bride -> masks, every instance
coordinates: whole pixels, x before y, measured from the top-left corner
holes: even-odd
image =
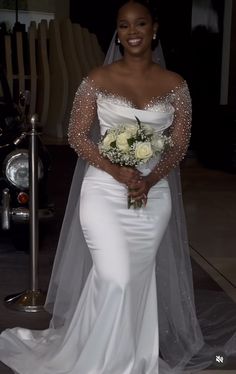
[[[185,154],[190,136],[191,114],[191,102],[186,82],[178,75],[163,68],[154,61],[157,42],[158,25],[149,4],[145,0],[124,1],[118,12],[116,45],[112,45],[112,50],[121,49],[122,56],[119,60],[95,69],[82,82],[75,96],[69,128],[69,143],[79,155],[54,265],[45,308],[53,314],[49,328],[43,331],[35,331],[19,328],[5,330],[0,337],[0,359],[18,374],[104,374],[150,374],[179,373],[186,368],[197,369],[208,366],[213,358],[206,355],[205,345],[195,312],[190,265],[178,174],[176,167]],[[136,123],[136,117],[159,133],[168,133],[174,145],[163,153],[160,160],[153,160],[140,170],[114,164],[100,154],[94,139],[104,134],[106,130],[117,126],[122,123]],[[127,194],[135,201],[139,201],[143,207],[136,209],[127,207]]]

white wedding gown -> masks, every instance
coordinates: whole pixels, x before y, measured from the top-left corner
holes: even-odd
[[[158,296],[156,285],[156,255],[169,221],[171,213],[171,196],[167,179],[163,178],[149,191],[147,206],[139,209],[127,209],[127,188],[97,167],[90,165],[86,171],[80,194],[80,220],[84,236],[93,262],[78,302],[66,324],[55,327],[52,323],[46,331],[33,331],[21,328],[8,329],[3,332],[0,339],[0,359],[17,373],[23,374],[162,374],[159,364]],[[96,102],[100,128],[102,135],[109,128],[124,123],[136,123],[135,115],[143,123],[148,124],[159,132],[166,130],[173,124],[176,108],[173,104],[173,96],[183,91],[183,86],[163,97],[155,99],[142,109],[138,109],[128,101],[115,95],[96,92]],[[143,172],[147,174],[156,164],[157,160],[144,167]],[[76,282],[68,285],[75,293]],[[84,81],[85,89],[90,82]],[[85,137],[82,130],[80,136]],[[75,245],[80,247],[80,241]]]

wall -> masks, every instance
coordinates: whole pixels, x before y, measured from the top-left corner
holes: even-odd
[[[228,103],[234,112],[236,111],[235,106],[236,108],[236,3],[234,0],[233,2],[232,14],[231,33],[230,54],[230,58],[229,79],[229,86]]]
[[[25,18],[25,12],[30,12],[29,15],[31,14],[33,19],[33,15],[37,14],[38,15],[42,14],[42,17],[48,13],[58,19],[69,17],[69,0],[23,0],[18,2],[19,14],[19,20],[21,23],[21,14],[24,14]],[[0,0],[0,9],[10,9],[10,12],[2,10],[1,13],[0,21],[3,21],[7,13],[9,16],[11,24],[15,19],[15,2],[4,0]]]
[[[69,17],[70,5],[70,4],[69,0],[55,0],[55,18],[57,19],[61,19]]]
[[[54,12],[56,1],[57,0],[19,0],[18,2],[18,6],[19,10],[26,10],[37,11],[50,12]],[[15,9],[15,1],[5,0],[0,0],[0,9]]]
[[[55,13],[55,8],[56,0],[27,0],[27,4],[28,10],[35,11],[40,11],[52,13]]]

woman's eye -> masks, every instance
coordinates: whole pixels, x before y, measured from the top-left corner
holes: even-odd
[[[120,28],[122,29],[127,28],[127,25],[125,24],[120,24],[119,27]]]
[[[146,24],[146,22],[142,21],[143,22],[139,22],[138,25],[139,26],[145,26]]]

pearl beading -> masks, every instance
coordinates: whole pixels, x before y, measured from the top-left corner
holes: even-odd
[[[159,162],[151,173],[157,181],[166,176],[172,168],[175,168],[184,157],[187,150],[191,134],[191,100],[188,88],[187,83],[184,81],[169,92],[162,96],[154,97],[141,109],[134,105],[131,100],[124,97],[97,87],[91,79],[87,77],[84,78],[75,95],[69,124],[68,135],[68,140],[70,145],[77,153],[81,157],[85,159],[92,165],[99,168],[104,169],[104,158],[100,155],[97,145],[92,141],[90,133],[97,116],[97,99],[99,96],[104,97],[108,100],[117,104],[142,110],[159,111],[166,111],[170,106],[174,107],[174,118],[171,126],[169,127],[168,132],[172,139],[173,146],[164,152]]]

